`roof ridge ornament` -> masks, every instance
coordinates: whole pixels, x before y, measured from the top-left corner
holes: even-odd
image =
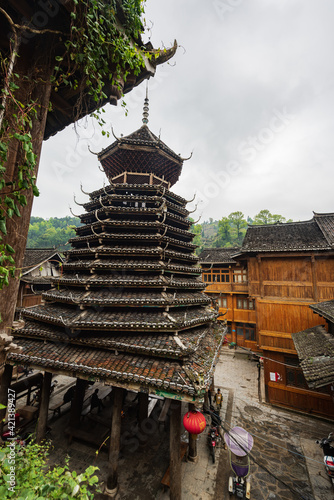
[[[144,125],[146,125],[148,124],[149,108],[148,89],[148,82],[147,80],[146,89],[146,96],[144,100],[143,112],[143,116],[142,121]]]

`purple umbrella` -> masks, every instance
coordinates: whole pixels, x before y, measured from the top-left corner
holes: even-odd
[[[253,437],[244,429],[240,427],[236,426],[229,431],[224,433],[225,442],[230,450],[236,455],[242,457],[247,455],[251,450],[253,446]]]

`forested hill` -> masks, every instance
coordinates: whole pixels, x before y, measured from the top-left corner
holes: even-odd
[[[292,222],[292,219],[286,220],[286,218],[278,214],[271,214],[267,209],[262,210],[252,218],[248,216],[247,219],[241,211],[233,212],[219,220],[210,219],[200,224],[193,225],[192,230],[197,234],[193,242],[198,245],[196,253],[200,253],[201,249],[208,248],[235,247],[241,245],[248,226],[249,225],[259,225],[277,223]]]
[[[59,218],[55,217],[46,220],[40,217],[31,217],[29,228],[27,244],[27,248],[45,248],[54,247],[60,250],[64,250],[69,249],[69,245],[65,246],[69,239],[76,235],[74,228],[81,225],[80,219],[76,217],[68,217]]]
[[[233,212],[219,220],[210,219],[200,224],[196,224],[192,226],[192,230],[196,235],[193,242],[198,245],[197,254],[204,248],[217,247],[233,247],[241,245],[243,239],[248,225],[253,224],[267,224],[281,222],[292,222],[291,218],[287,221],[283,216],[276,214],[272,214],[267,210],[261,210],[253,219],[249,217],[245,218],[244,214],[241,211]],[[60,250],[64,250],[69,249],[69,245],[65,246],[69,239],[76,235],[74,228],[82,225],[79,218],[66,216],[62,218],[55,217],[46,220],[40,217],[31,217],[28,236],[27,248],[41,248],[54,247]]]

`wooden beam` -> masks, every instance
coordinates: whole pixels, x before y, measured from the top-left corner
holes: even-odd
[[[188,439],[189,444],[188,449],[188,461],[193,463],[197,463],[198,459],[197,444],[197,435],[192,434],[188,432],[189,441]],[[188,410],[191,411],[195,410],[195,405],[189,402],[188,406]]]
[[[144,420],[148,418],[148,393],[144,393],[140,392],[141,393],[138,393],[139,398],[138,399],[138,419],[140,425]]]
[[[113,407],[111,431],[110,437],[109,454],[108,476],[105,491],[106,495],[112,498],[116,495],[118,487],[118,461],[120,449],[121,427],[121,414],[124,390],[114,386],[113,391],[114,396],[113,403]]]
[[[171,411],[170,426],[170,500],[181,500],[181,401],[173,401],[170,407]]]
[[[47,425],[48,413],[50,393],[51,382],[52,378],[52,373],[46,371],[44,374],[42,386],[41,391],[41,395],[39,411],[39,415],[36,432],[36,441],[39,445],[45,437]]]
[[[315,255],[312,255],[311,260],[312,279],[313,283],[313,296],[315,301],[317,302],[318,300],[317,278],[317,262],[314,256]]]

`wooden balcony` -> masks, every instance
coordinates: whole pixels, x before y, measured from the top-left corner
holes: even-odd
[[[208,283],[205,291],[207,292],[224,293],[237,293],[248,294],[248,282],[245,282],[241,283]]]

